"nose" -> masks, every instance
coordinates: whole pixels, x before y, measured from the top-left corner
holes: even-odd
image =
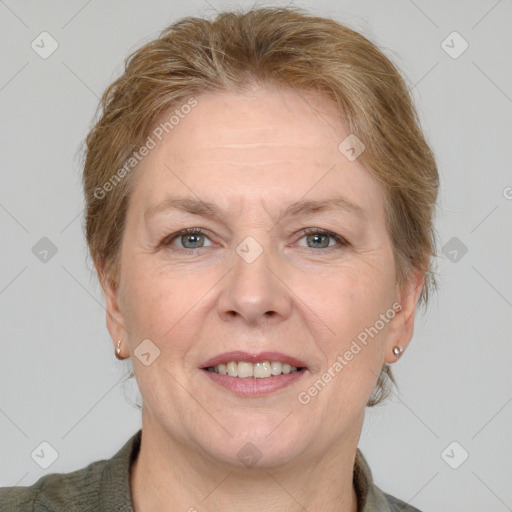
[[[233,267],[223,282],[223,287],[218,300],[218,310],[222,320],[231,321],[235,318],[243,319],[247,324],[256,325],[263,325],[272,319],[276,322],[281,321],[289,316],[292,308],[292,293],[286,284],[286,277],[282,272],[283,265],[280,265],[279,256],[268,249],[262,248],[263,252],[254,260],[244,257],[243,248],[239,247],[239,251],[233,253]]]

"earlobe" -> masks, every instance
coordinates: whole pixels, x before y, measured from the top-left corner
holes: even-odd
[[[98,264],[97,269],[100,282],[105,298],[106,320],[106,324],[116,350],[117,350],[118,339],[122,339],[125,333],[124,318],[119,303],[119,286],[105,271],[103,266],[99,265]]]
[[[399,346],[395,346],[392,351],[394,356],[397,358],[399,358],[402,354],[404,350],[403,348]]]
[[[397,362],[403,354],[412,338],[414,327],[415,314],[418,302],[423,288],[424,280],[424,275],[419,270],[412,273],[405,286],[400,289],[398,300],[401,306],[390,325],[386,346],[385,363],[390,364]]]

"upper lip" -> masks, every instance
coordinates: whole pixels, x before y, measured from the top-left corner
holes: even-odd
[[[274,361],[278,361],[282,363],[286,363],[292,366],[303,368],[306,368],[306,364],[302,361],[296,358],[280,352],[274,351],[268,351],[257,353],[250,353],[243,351],[233,351],[220,354],[202,363],[201,368],[206,368],[215,366],[219,364],[226,364],[231,361],[244,361],[253,363],[267,361],[271,362]]]

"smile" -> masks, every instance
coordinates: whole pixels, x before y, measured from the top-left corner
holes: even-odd
[[[253,363],[245,361],[231,361],[226,364],[220,364],[206,368],[208,371],[217,373],[223,375],[227,375],[231,377],[263,379],[296,372],[303,369],[286,363],[282,363],[279,361],[265,361]]]

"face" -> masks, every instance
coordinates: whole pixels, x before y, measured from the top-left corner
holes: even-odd
[[[197,104],[147,155],[136,170],[121,249],[121,275],[119,288],[107,288],[108,327],[115,342],[122,337],[125,356],[130,352],[142,397],[144,431],[169,438],[210,460],[242,466],[244,449],[263,465],[309,464],[337,445],[358,440],[365,407],[384,362],[394,363],[393,346],[405,347],[412,333],[413,314],[419,291],[418,280],[401,290],[397,288],[392,247],[385,225],[383,190],[359,160],[350,161],[337,147],[350,133],[333,105],[321,95],[260,88],[249,94],[219,93],[197,96]],[[302,369],[283,375],[288,367],[274,363],[291,363]],[[236,372],[253,372],[253,377],[230,376]],[[205,369],[221,362],[218,373]],[[222,364],[254,361],[255,365]]]

